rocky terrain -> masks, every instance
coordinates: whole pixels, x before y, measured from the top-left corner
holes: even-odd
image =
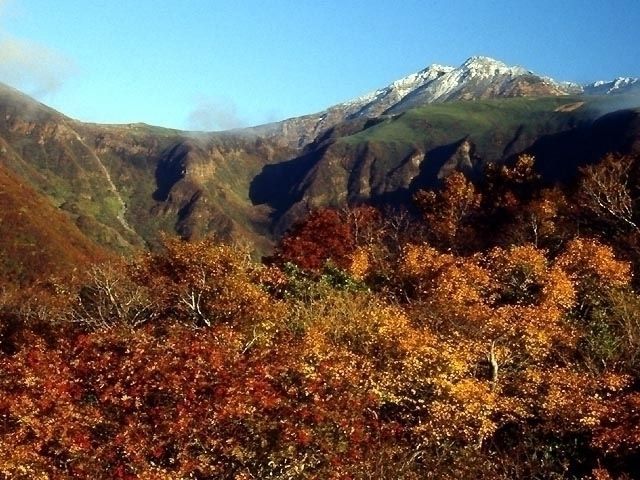
[[[255,133],[274,138],[290,146],[301,147],[311,142],[324,132],[345,121],[360,118],[370,119],[389,114],[397,114],[421,105],[462,100],[531,96],[594,95],[625,94],[638,91],[640,84],[637,78],[620,78],[610,81],[600,81],[585,85],[572,82],[560,82],[518,66],[509,66],[500,61],[485,56],[473,56],[458,67],[433,64],[422,70],[397,80],[385,87],[352,100],[330,107],[322,112],[254,128]]]
[[[596,160],[603,152],[637,150],[640,133],[637,113],[639,80],[626,78],[584,86],[554,80],[484,57],[473,57],[457,68],[435,65],[401,79],[384,88],[316,114],[252,128],[219,133],[196,134],[144,125],[100,125],[77,122],[7,86],[0,86],[0,166],[25,185],[39,201],[48,203],[93,243],[123,253],[156,245],[162,233],[176,233],[188,239],[212,235],[228,240],[250,241],[260,252],[268,251],[273,240],[314,207],[359,202],[392,203],[408,202],[415,190],[436,185],[452,169],[462,169],[473,175],[490,162],[509,162],[522,151],[536,154],[539,168],[549,181],[569,179],[576,166]],[[6,224],[1,225],[5,236],[13,234]],[[12,204],[25,203],[19,197]]]
[[[261,207],[254,207],[248,197],[249,183],[265,165],[289,157],[291,152],[254,135],[194,135],[140,124],[128,125],[105,125],[83,124],[62,115],[8,87],[0,87],[0,163],[20,177],[57,207],[68,214],[79,228],[92,240],[111,249],[123,252],[154,245],[160,232],[175,232],[190,238],[213,232],[223,238],[249,238],[259,244],[268,230],[267,216]]]

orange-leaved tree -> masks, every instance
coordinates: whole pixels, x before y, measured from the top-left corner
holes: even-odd
[[[455,172],[445,178],[443,188],[437,191],[427,191],[421,190],[415,194],[415,203],[421,212],[427,225],[429,237],[435,245],[456,251],[465,249],[476,240],[475,235],[476,222],[479,215],[482,196],[462,172]]]

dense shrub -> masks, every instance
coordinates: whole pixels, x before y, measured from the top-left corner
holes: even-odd
[[[546,204],[566,196],[539,192],[527,157],[509,171],[494,172],[489,191],[478,191],[460,175],[445,184],[445,193],[422,195],[423,223],[442,224],[423,236],[401,235],[372,210],[317,214],[287,237],[270,267],[253,262],[246,251],[226,245],[169,241],[163,251],[146,254],[127,263],[98,266],[68,282],[52,281],[31,289],[3,289],[0,295],[0,478],[185,479],[390,479],[635,478],[639,461],[640,303],[632,275],[636,262],[626,237],[611,237],[610,242],[574,234],[541,213],[558,211]],[[466,238],[483,230],[471,218],[488,218],[496,212],[515,234],[496,237],[493,246],[483,239]],[[535,237],[525,233],[523,212],[538,212]],[[448,214],[439,221],[433,206],[446,205]],[[453,207],[462,194],[465,211]],[[547,205],[537,211],[532,201]]]

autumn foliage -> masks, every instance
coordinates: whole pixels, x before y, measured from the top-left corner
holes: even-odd
[[[371,207],[317,211],[286,235],[268,266],[254,261],[242,248],[210,242],[168,241],[162,251],[145,254],[126,263],[100,265],[69,282],[50,281],[43,290],[4,291],[0,311],[0,478],[183,479],[391,479],[637,478],[640,459],[640,299],[633,278],[638,266],[633,227],[588,203],[600,194],[594,179],[632,171],[593,166],[574,191],[540,186],[529,157],[508,168],[488,173],[486,181],[475,186],[460,174],[452,174],[440,190],[417,195],[418,215],[386,215]]]

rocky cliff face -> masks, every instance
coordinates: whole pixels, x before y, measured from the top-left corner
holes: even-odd
[[[592,160],[605,147],[623,151],[634,150],[638,143],[637,115],[617,117],[617,123],[609,119],[596,129],[593,119],[617,109],[640,105],[633,93],[640,83],[635,79],[619,79],[586,87],[554,81],[485,57],[473,57],[458,68],[434,65],[357,99],[334,106],[322,112],[269,125],[223,133],[195,135],[141,124],[123,125],[93,125],[75,121],[10,88],[0,85],[0,166],[30,185],[92,240],[117,251],[130,251],[156,244],[161,232],[174,232],[190,239],[212,234],[228,240],[248,239],[265,252],[271,241],[315,206],[363,202],[390,203],[408,202],[416,189],[434,186],[455,168],[475,176],[489,162],[506,162],[524,150],[535,153],[547,178],[568,178],[579,163]]]
[[[286,165],[279,166],[284,172],[288,168],[299,168],[296,179],[287,186],[288,198],[273,204],[274,233],[278,236],[309,211],[321,206],[337,206],[349,203],[371,202],[381,204],[409,203],[413,193],[422,188],[433,188],[454,170],[463,171],[472,178],[479,175],[488,163],[513,161],[519,153],[532,153],[537,157],[539,170],[550,181],[571,179],[577,172],[577,167],[596,160],[608,151],[636,152],[640,141],[639,110],[624,110],[628,114],[607,115],[594,122],[594,116],[603,103],[576,102],[576,97],[563,97],[534,100],[521,99],[488,101],[469,104],[446,104],[414,110],[363,129],[357,133],[334,138]]]
[[[153,127],[141,124],[116,126],[84,124],[68,118],[7,87],[0,86],[0,164],[16,174],[42,194],[56,207],[67,214],[89,238],[114,250],[125,252],[155,244],[161,231],[174,231],[188,238],[214,233],[226,239],[247,238],[266,248],[269,242],[267,237],[269,209],[252,205],[248,194],[250,181],[267,163],[279,161],[291,155],[290,151],[254,135],[240,134],[215,134],[193,137],[181,132]]]

